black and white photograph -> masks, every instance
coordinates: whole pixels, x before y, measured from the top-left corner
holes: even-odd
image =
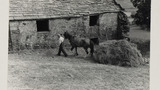
[[[8,22],[7,37],[7,76],[7,90],[150,90],[150,83],[151,41],[151,32],[152,28],[151,19],[151,0],[8,0]]]

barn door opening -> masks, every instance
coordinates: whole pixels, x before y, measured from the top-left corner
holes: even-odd
[[[89,25],[92,26],[98,26],[99,24],[99,15],[92,15],[94,16],[90,16],[90,18]]]
[[[49,20],[37,20],[37,32],[40,32],[49,31]]]
[[[89,27],[90,38],[95,38],[96,37],[97,38],[98,37],[99,27],[99,15],[93,15],[89,17],[89,23],[90,29]]]

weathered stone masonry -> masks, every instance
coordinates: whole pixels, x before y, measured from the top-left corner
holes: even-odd
[[[59,1],[53,0],[46,1],[40,0],[35,1],[33,0],[20,0],[13,1],[15,0],[10,0],[11,3],[10,6],[15,8],[10,8],[10,21],[9,25],[11,34],[11,38],[13,50],[17,50],[22,49],[33,47],[54,47],[57,43],[56,39],[57,39],[56,35],[59,33],[64,33],[62,32],[68,31],[75,35],[83,37],[87,37],[91,38],[94,37],[98,37],[102,39],[116,39],[117,25],[117,16],[120,9],[114,2],[111,2],[114,0],[99,0],[99,3],[95,0],[68,0],[64,2],[60,0]],[[49,24],[48,22],[49,31],[37,31],[37,21],[40,20],[48,20]],[[97,15],[98,17],[97,24],[93,26],[90,26],[90,17]],[[35,3],[40,5],[36,7],[28,5],[29,4],[34,5],[30,2]],[[22,7],[20,9],[16,8],[18,7],[20,6]],[[70,6],[65,6],[68,5]]]

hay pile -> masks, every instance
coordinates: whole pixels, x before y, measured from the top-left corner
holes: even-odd
[[[146,40],[134,38],[134,40],[132,37],[131,42],[136,44],[138,49],[139,51],[140,49],[140,51],[142,55],[142,56],[146,57],[150,57],[150,40]]]
[[[94,60],[97,62],[104,64],[110,64],[114,65],[127,66],[136,67],[140,65],[144,64],[144,61],[141,54],[137,49],[136,45],[128,42],[129,41],[123,40],[110,40],[112,41],[107,41],[100,44],[100,46],[97,46],[95,51],[93,55]]]

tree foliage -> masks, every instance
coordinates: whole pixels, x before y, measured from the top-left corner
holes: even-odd
[[[131,0],[131,1],[136,8],[138,9],[136,14],[132,17],[134,17],[134,20],[137,25],[146,26],[148,28],[150,28],[150,19],[151,5],[151,0]]]
[[[130,32],[130,28],[129,21],[127,15],[123,12],[122,11],[118,13],[118,26],[117,39],[123,39],[129,37],[128,34],[129,30]]]

